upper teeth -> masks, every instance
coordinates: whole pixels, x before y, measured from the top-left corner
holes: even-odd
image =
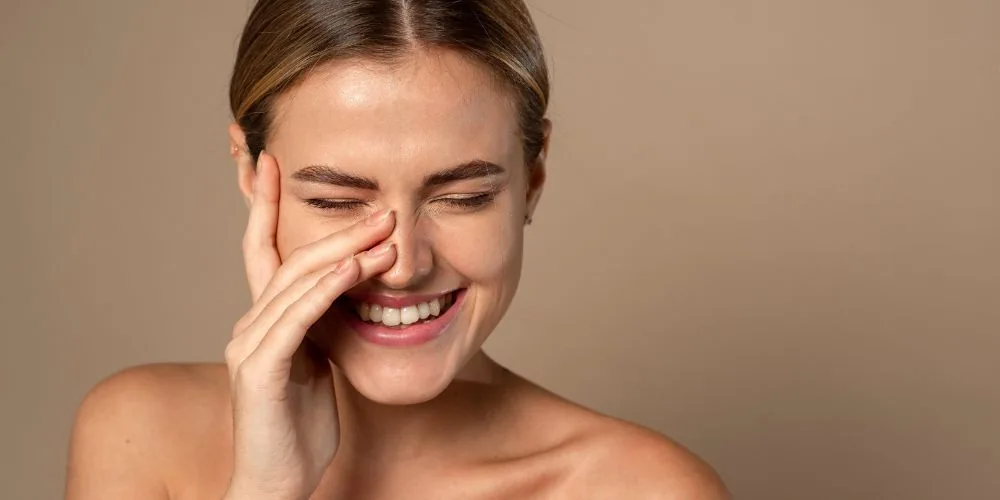
[[[439,316],[443,310],[451,303],[450,294],[429,301],[399,308],[387,307],[363,302],[356,305],[356,310],[362,320],[377,323],[381,323],[387,326],[409,325],[432,316]]]

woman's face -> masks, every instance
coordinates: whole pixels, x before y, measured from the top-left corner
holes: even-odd
[[[360,393],[377,402],[401,404],[425,401],[439,394],[455,378],[496,326],[510,304],[520,277],[524,220],[536,202],[545,176],[541,160],[530,172],[525,163],[514,104],[484,70],[451,51],[419,52],[400,65],[391,67],[368,62],[346,61],[322,67],[278,100],[273,111],[274,121],[266,148],[279,164],[281,186],[276,246],[283,261],[294,250],[346,228],[382,208],[394,209],[397,223],[390,239],[396,243],[397,257],[390,270],[350,290],[310,333]],[[427,319],[411,325],[395,325],[397,317],[413,319],[414,310],[404,311],[407,304]],[[421,324],[434,323],[434,328],[423,327],[418,336],[404,332]],[[374,317],[374,304],[380,304],[383,320]],[[435,296],[441,311],[433,314]]]

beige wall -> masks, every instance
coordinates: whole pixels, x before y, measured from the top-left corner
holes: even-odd
[[[664,431],[699,452],[718,468],[740,499],[991,499],[1000,497],[1000,95],[1000,2],[993,0],[767,1],[532,0],[552,64],[556,134],[551,155],[551,181],[528,239],[526,274],[516,303],[488,348],[507,365],[576,400]],[[157,361],[219,359],[229,330],[247,305],[239,245],[245,214],[226,153],[226,77],[249,0],[99,1],[5,1],[0,17],[0,139],[2,147],[2,398],[0,497],[14,499],[56,498],[61,494],[65,448],[73,409],[89,386],[121,366]]]

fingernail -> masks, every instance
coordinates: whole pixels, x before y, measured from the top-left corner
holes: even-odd
[[[386,221],[392,212],[390,209],[383,209],[376,212],[370,216],[366,220],[366,224],[370,226],[375,226],[380,224]]]
[[[366,254],[373,257],[376,256],[380,256],[386,253],[394,247],[394,242],[387,241],[367,251]]]
[[[354,255],[344,259],[334,268],[333,273],[340,274],[347,270],[350,266],[354,259]]]

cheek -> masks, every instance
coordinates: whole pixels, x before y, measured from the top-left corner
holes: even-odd
[[[514,224],[514,217],[508,208],[488,214],[481,214],[454,221],[438,224],[435,229],[436,252],[456,271],[473,282],[485,283],[503,281],[508,281],[520,271],[523,233],[519,225]]]
[[[277,228],[275,238],[277,251],[283,263],[293,251],[301,247],[319,240],[349,225],[349,223],[339,223],[335,225],[327,220],[319,220],[315,217],[303,212],[301,208],[283,200],[279,204],[279,212]]]

